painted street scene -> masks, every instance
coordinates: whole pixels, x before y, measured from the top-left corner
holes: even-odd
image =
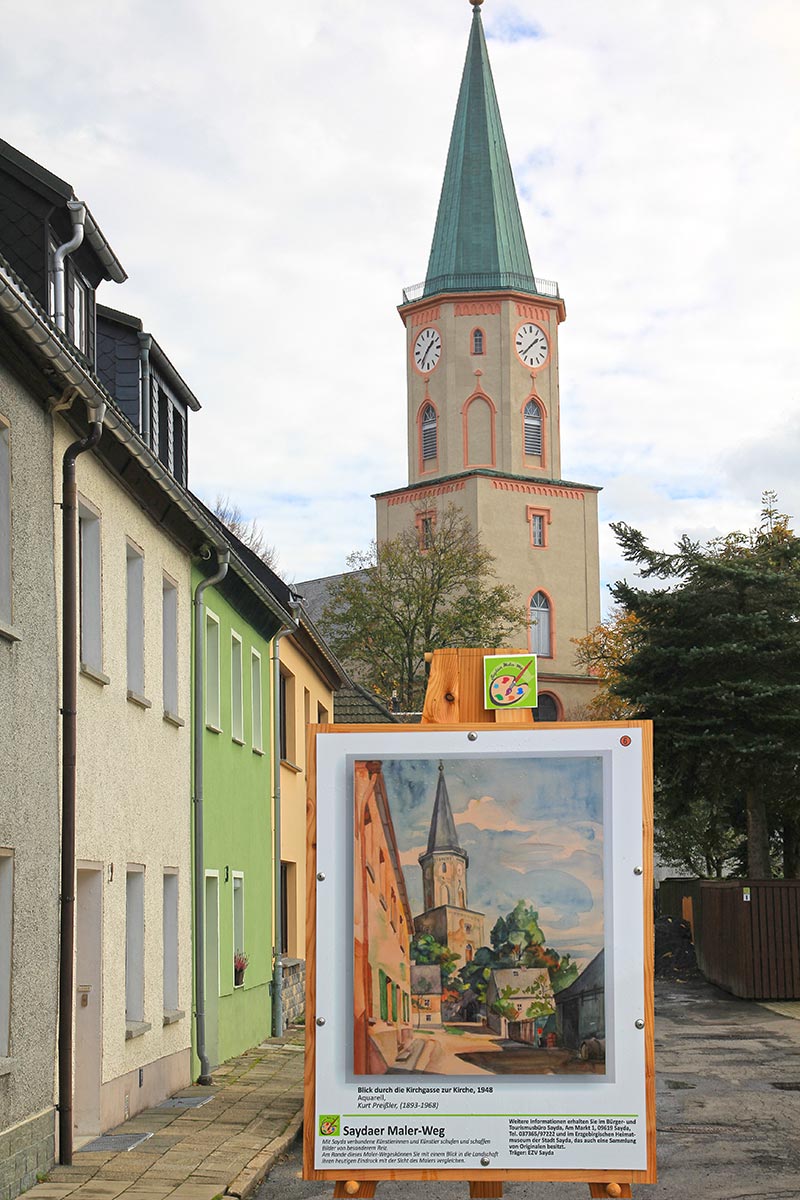
[[[605,1070],[605,1032],[603,926],[603,799],[601,758],[534,757],[433,761],[399,759],[355,764],[354,945],[354,1070],[356,1074],[410,1073],[451,1074],[602,1074]]]

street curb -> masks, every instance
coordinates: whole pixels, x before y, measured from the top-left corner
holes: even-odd
[[[274,1139],[253,1157],[239,1174],[227,1187],[224,1194],[239,1200],[248,1200],[253,1195],[275,1163],[288,1149],[297,1136],[303,1124],[303,1109],[301,1108],[291,1120],[283,1134]]]

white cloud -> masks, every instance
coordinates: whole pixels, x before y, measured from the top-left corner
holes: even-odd
[[[0,72],[3,137],[71,182],[91,207],[131,276],[125,287],[103,286],[105,302],[141,314],[205,405],[190,429],[193,486],[205,496],[224,490],[261,519],[286,573],[300,579],[342,569],[347,550],[365,546],[375,532],[371,494],[406,482],[404,339],[395,310],[402,286],[424,276],[470,18],[466,0],[373,5],[363,0],[309,0],[301,6],[237,5],[78,0],[65,23],[41,0],[6,10]],[[721,532],[755,522],[761,488],[778,485],[783,506],[800,515],[800,497],[784,427],[797,409],[797,239],[792,199],[799,191],[797,72],[800,11],[792,1],[701,0],[690,6],[624,2],[495,0],[484,8],[492,62],[535,270],[560,281],[570,315],[561,332],[563,474],[603,486],[602,518],[640,525],[662,546],[685,530]],[[612,538],[603,533],[604,576],[616,579],[620,564]],[[534,22],[541,37],[513,36]]]

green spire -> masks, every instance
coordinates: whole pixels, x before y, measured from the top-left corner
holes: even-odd
[[[479,8],[476,2],[451,139],[433,241],[427,271],[424,295],[451,290],[474,290],[503,287],[535,292],[536,289],[491,71]]]

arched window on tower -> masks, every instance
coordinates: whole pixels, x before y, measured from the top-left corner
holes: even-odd
[[[539,590],[531,598],[529,611],[531,652],[542,657],[552,657],[551,632],[551,607],[547,596]]]
[[[531,399],[527,403],[524,410],[524,451],[526,455],[541,456],[542,452],[542,412],[535,400]]]
[[[477,328],[472,331],[472,355],[484,355],[485,351],[484,346],[485,340],[483,330]]]
[[[472,962],[474,955],[474,950],[473,946],[469,942],[465,946],[465,956],[466,962]]]
[[[437,455],[437,413],[431,404],[427,404],[423,410],[421,417],[421,429],[422,457],[423,463],[436,459]]]

